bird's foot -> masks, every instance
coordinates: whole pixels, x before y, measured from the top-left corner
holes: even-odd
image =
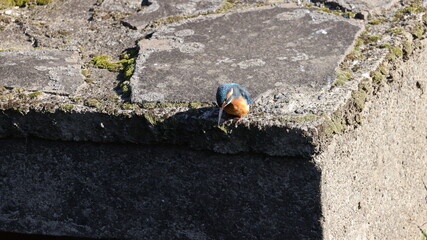
[[[233,120],[235,123],[235,127],[239,126],[238,125],[238,122],[242,120],[244,118],[242,117],[237,117],[239,118],[234,118]]]

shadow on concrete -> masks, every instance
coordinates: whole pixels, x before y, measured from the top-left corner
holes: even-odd
[[[88,238],[78,237],[58,236],[41,235],[37,234],[24,234],[9,232],[0,232],[0,235],[1,239],[14,240],[113,240],[115,239],[110,239]]]
[[[307,159],[315,153],[316,147],[311,136],[301,128],[280,126],[268,126],[260,127],[256,125],[247,126],[243,124],[218,127],[217,122],[218,110],[211,107],[204,107],[168,115],[167,111],[163,119],[157,119],[152,113],[154,109],[147,109],[145,114],[134,114],[130,115],[122,114],[117,115],[98,112],[66,112],[58,110],[53,112],[31,109],[24,114],[18,110],[9,109],[0,112],[0,137],[34,137],[53,140],[76,141],[137,143],[138,144],[149,144],[164,143],[178,145],[185,145],[195,149],[206,149],[221,153],[259,152],[274,156],[302,156]]]
[[[320,193],[320,173],[313,163],[306,159],[293,159],[248,153],[235,155],[226,155],[169,145],[106,144],[50,141],[35,139],[0,139],[0,193],[0,230],[25,233],[81,236],[93,238],[170,239],[322,239]]]

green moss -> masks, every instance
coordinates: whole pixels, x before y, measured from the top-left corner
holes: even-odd
[[[374,43],[375,42],[379,42],[377,41],[381,40],[382,37],[381,36],[369,35],[371,36],[367,36],[367,40],[370,42]]]
[[[75,102],[78,102],[83,99],[80,97],[70,97],[71,100]]]
[[[356,108],[359,112],[363,110],[364,108],[367,96],[367,92],[362,89],[358,89],[360,90],[353,92],[352,96],[353,98],[354,104]]]
[[[83,76],[88,77],[89,77],[89,70],[87,69],[82,69],[81,72]]]
[[[204,103],[195,102],[191,102],[187,105],[191,108],[197,108],[207,105]]]
[[[383,48],[387,48],[389,49],[389,53],[387,55],[387,59],[392,61],[396,61],[398,59],[403,57],[403,51],[400,47],[389,45],[391,44],[384,44],[379,47]]]
[[[378,25],[385,21],[385,19],[383,18],[376,18],[378,19],[373,19],[368,22],[369,24],[374,25]]]
[[[111,62],[112,57],[107,55],[96,55],[92,58],[91,63],[92,63],[97,67],[103,69],[108,69],[108,70],[113,72],[117,72],[123,69],[123,67],[121,63],[119,62]]]
[[[154,117],[155,116],[149,113],[146,113],[142,116],[144,116],[148,123],[152,124],[150,125],[155,125],[160,122],[164,122],[163,121],[162,119],[158,119]]]
[[[4,86],[0,86],[0,92],[4,92],[6,89]]]
[[[324,123],[326,123],[325,133],[329,135],[332,134],[340,133],[344,131],[346,129],[345,120],[339,117],[335,116],[333,116],[332,119],[328,120]]]
[[[318,118],[318,116],[313,114],[309,114],[301,117],[287,118],[282,118],[281,121],[288,122],[303,122],[313,120],[317,118]]]
[[[420,23],[418,23],[411,27],[412,28],[408,31],[416,38],[421,38],[426,30],[425,26]]]
[[[344,84],[349,80],[352,78],[352,72],[348,70],[344,70],[338,69],[336,72],[336,76],[335,85],[337,85],[339,86]]]
[[[238,1],[236,0],[224,0],[224,1],[220,7],[214,12],[217,13],[222,13],[227,12],[237,7],[238,5]]]
[[[420,240],[427,240],[427,230],[424,230],[420,227],[418,227],[421,233],[421,235]]]
[[[363,56],[360,52],[359,50],[354,49],[353,51],[349,53],[346,57],[346,60],[354,61],[362,58]]]
[[[176,107],[185,107],[189,105],[186,103],[177,103],[159,102],[147,102],[142,104],[142,108],[148,108],[146,109],[153,108],[159,108]]]
[[[84,81],[88,83],[93,83],[93,79],[91,78],[90,71],[87,69],[82,69],[81,72],[84,77],[85,77]]]
[[[221,124],[223,125],[217,125],[216,128],[217,128],[223,132],[227,135],[230,133],[229,129],[224,125],[226,124]]]
[[[74,105],[72,104],[63,104],[65,105],[61,105],[60,108],[62,111],[66,112],[71,111],[74,107]]]
[[[303,5],[308,8],[312,8],[314,6],[312,4],[306,3]]]
[[[424,8],[422,7],[422,3],[418,2],[420,1],[415,1],[409,6],[402,9],[397,10],[393,18],[394,21],[402,20],[407,16],[409,16],[415,14],[420,13],[424,11]]]
[[[124,81],[129,81],[134,72],[136,61],[139,51],[139,49],[137,48],[132,48],[124,51],[120,54],[120,59],[121,59],[119,63],[122,64],[122,72]]]
[[[28,98],[29,97],[32,99],[38,98],[39,96],[43,94],[43,92],[41,91],[38,91],[28,94]]]
[[[359,51],[361,46],[363,46],[365,43],[363,39],[363,38],[360,37],[355,40],[355,45],[354,50]]]
[[[389,73],[389,71],[384,65],[380,65],[382,66],[379,66],[378,70],[381,74],[386,75],[390,74]]]
[[[89,106],[90,107],[94,107],[98,108],[102,105],[101,104],[98,100],[94,99],[88,99],[85,101],[85,105]]]
[[[404,29],[400,27],[396,27],[398,28],[392,28],[387,30],[387,33],[390,33],[395,35],[399,35],[403,34]]]
[[[34,3],[38,5],[45,5],[53,1],[54,0],[0,0],[0,9],[15,6],[23,7],[28,6]]]
[[[403,54],[405,59],[408,59],[409,57],[412,53],[414,49],[413,44],[409,41],[404,41],[402,45],[403,45]]]
[[[123,103],[122,105],[122,109],[127,110],[134,110],[138,108],[138,105],[129,103]]]
[[[374,71],[370,73],[371,79],[372,77],[373,82],[377,83],[381,83],[381,82],[385,81],[385,77],[381,72],[377,70],[378,71]]]

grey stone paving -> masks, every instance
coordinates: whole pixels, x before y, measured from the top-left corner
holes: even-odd
[[[125,23],[135,28],[140,29],[144,28],[148,24],[153,21],[162,18],[171,16],[188,15],[199,14],[201,13],[212,12],[221,6],[223,0],[163,0],[159,1],[155,0],[151,0],[149,1],[143,1],[141,6],[143,7],[140,12],[132,15],[128,18],[124,20]],[[108,3],[104,4],[107,5]]]
[[[83,83],[83,75],[81,75],[81,67],[79,61],[79,56],[77,52],[71,51],[65,51],[50,49],[38,49],[40,50],[22,51],[8,51],[0,52],[0,85],[7,87],[24,88],[30,90],[40,90],[44,91],[70,94],[76,91],[77,87]]]
[[[364,11],[375,12],[377,13],[382,10],[390,8],[393,5],[399,2],[398,0],[334,0],[326,2],[334,2],[347,9],[354,11]]]
[[[254,97],[273,89],[279,88],[285,90],[290,87],[307,87],[319,90],[330,85],[334,79],[335,68],[353,42],[361,27],[334,15],[302,8],[294,9],[277,7],[235,12],[228,14],[206,16],[165,27],[153,34],[152,38],[140,42],[140,57],[137,62],[136,70],[131,81],[133,102],[159,101],[176,102],[207,102],[214,101],[214,93],[218,85],[229,82],[239,83],[247,87]]]

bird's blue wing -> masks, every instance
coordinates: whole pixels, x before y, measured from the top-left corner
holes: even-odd
[[[243,97],[244,98],[247,100],[248,104],[254,104],[254,103],[251,99],[250,95],[247,89],[244,87],[240,85],[238,85],[237,88],[238,88],[240,93]]]

